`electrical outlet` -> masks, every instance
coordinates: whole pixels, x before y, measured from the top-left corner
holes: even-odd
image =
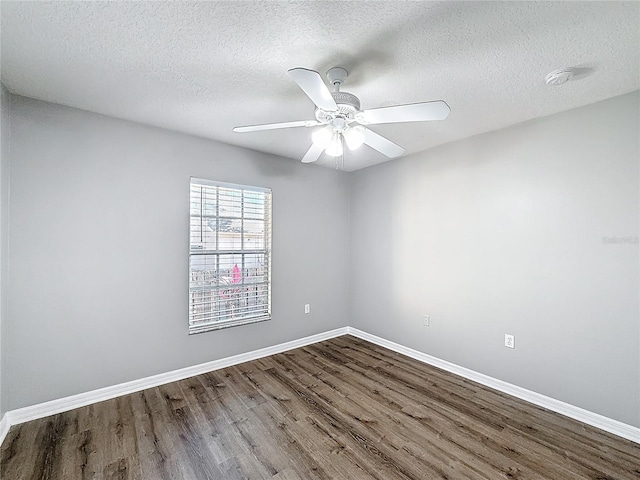
[[[309,314],[310,312],[310,304],[305,304],[304,309],[305,314]]]
[[[428,327],[430,326],[430,315],[423,315],[423,326]]]
[[[511,348],[514,349],[515,347],[515,335],[505,334],[505,347]]]

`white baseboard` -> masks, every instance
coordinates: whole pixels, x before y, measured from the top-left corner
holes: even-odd
[[[640,444],[640,429],[583,409],[471,370],[376,336],[352,327],[343,327],[337,329],[249,352],[124,383],[46,402],[6,412],[0,422],[0,446],[4,440],[11,426],[84,406],[172,382],[305,346],[342,335],[349,334],[417,360],[437,367],[542,407],[635,442]]]
[[[11,424],[10,426],[8,415],[5,413],[0,421],[0,446],[1,446],[4,439],[9,431]]]
[[[354,336],[420,361],[434,366],[505,393],[603,430],[640,444],[640,428],[635,427],[552,398],[471,370],[421,352],[390,341],[351,327],[347,327],[347,333]]]
[[[0,423],[0,446],[11,426],[110,399],[194,376],[283,352],[346,334],[349,327],[343,327],[337,329],[241,354],[144,378],[79,394],[74,395],[6,412]]]

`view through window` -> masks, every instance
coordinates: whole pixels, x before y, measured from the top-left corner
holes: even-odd
[[[216,182],[192,178],[190,184],[189,316],[189,334],[270,319],[271,311],[270,271],[271,233],[271,193],[269,189]]]

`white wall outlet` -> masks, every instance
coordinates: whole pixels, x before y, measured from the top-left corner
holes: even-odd
[[[304,309],[305,314],[309,314],[310,312],[310,304],[305,304]]]
[[[505,347],[511,348],[514,349],[515,347],[515,335],[505,334]]]
[[[428,327],[430,326],[430,315],[423,315],[423,326]]]

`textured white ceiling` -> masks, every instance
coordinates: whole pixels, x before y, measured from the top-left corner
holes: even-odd
[[[302,128],[250,133],[232,133],[233,126],[312,119],[315,107],[287,74],[289,68],[304,67],[324,73],[332,66],[342,66],[351,71],[343,90],[357,94],[365,108],[443,99],[453,111],[446,121],[372,126],[373,130],[406,148],[406,155],[451,141],[640,89],[640,2],[326,2],[30,2],[0,2],[2,81],[10,92],[205,137],[299,160],[311,144],[311,129]],[[345,152],[345,169],[351,171],[388,160],[364,145],[358,152]],[[560,87],[547,87],[542,79],[550,70],[565,67],[579,68],[577,79]],[[323,155],[318,163],[332,167],[334,160]]]

